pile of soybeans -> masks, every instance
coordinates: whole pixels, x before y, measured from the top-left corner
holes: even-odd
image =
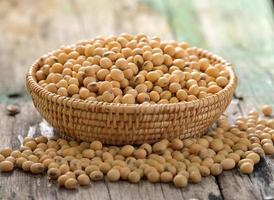
[[[21,147],[17,150],[13,150],[9,147],[5,148],[0,151],[0,172],[11,172],[15,168],[35,174],[46,174],[51,180],[57,180],[59,186],[69,189],[75,189],[79,186],[89,185],[91,182],[103,180],[105,176],[108,181],[128,180],[131,183],[137,183],[142,179],[146,179],[152,183],[162,182],[163,183],[172,183],[177,187],[186,187],[189,182],[194,183],[199,183],[203,177],[212,175],[216,176],[220,174],[225,170],[230,170],[238,166],[241,173],[248,174],[252,173],[255,164],[259,162],[261,157],[267,154],[274,154],[274,120],[267,118],[260,118],[258,112],[253,111],[244,117],[238,117],[233,125],[230,124],[227,118],[223,116],[218,119],[217,126],[209,130],[207,134],[199,138],[163,140],[154,144],[143,144],[139,146],[126,145],[121,147],[117,146],[105,146],[99,141],[94,141],[90,143],[84,142],[70,141],[59,138],[48,138],[41,136],[34,138],[25,138]],[[264,106],[262,110],[267,117],[272,114],[272,108],[268,106]]]
[[[253,111],[244,117],[238,117],[232,126],[225,116],[220,117],[213,128],[200,138],[176,139],[169,140],[165,139],[153,144],[145,143],[139,146],[126,145],[122,146],[105,146],[99,141],[81,142],[59,138],[47,138],[43,136],[32,138],[25,138],[21,147],[17,151],[7,147],[0,151],[0,172],[12,172],[15,168],[35,174],[47,174],[49,179],[56,180],[59,186],[69,189],[75,189],[79,186],[85,186],[95,181],[106,179],[113,182],[125,179],[131,183],[138,183],[142,179],[146,179],[152,183],[172,183],[177,187],[186,187],[188,183],[199,183],[203,177],[211,175],[216,176],[227,170],[238,167],[241,173],[251,174],[255,166],[265,154],[274,154],[274,119],[260,118],[258,112]],[[92,40],[80,42],[73,46],[65,46],[44,57],[40,63],[40,67],[35,75],[37,83],[49,92],[62,96],[88,101],[129,104],[160,104],[186,102],[205,98],[218,92],[227,86],[231,77],[225,65],[211,62],[208,58],[200,58],[196,51],[185,42],[163,41],[158,37],[150,38],[144,34],[133,35],[125,33],[118,36],[98,37]],[[272,112],[271,107],[264,106],[262,110],[265,116],[270,116]]]
[[[154,37],[150,38],[144,34],[131,35],[131,34],[124,33],[118,36],[98,37],[87,42],[80,42],[73,46],[65,46],[42,58],[41,66],[36,73],[36,77],[37,83],[48,91],[62,96],[91,101],[101,102],[131,104],[143,104],[141,103],[161,104],[174,103],[201,99],[219,92],[228,84],[230,78],[227,68],[224,64],[217,63],[211,63],[209,59],[199,57],[196,51],[185,42],[167,41],[163,41],[158,37]]]

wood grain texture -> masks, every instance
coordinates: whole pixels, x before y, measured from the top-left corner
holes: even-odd
[[[92,183],[89,187],[82,187],[76,191],[68,191],[64,189],[59,189],[55,182],[50,181],[43,175],[32,175],[16,169],[12,174],[6,174],[0,173],[0,192],[2,199],[69,199],[74,199],[87,198],[96,200],[101,199],[161,199],[165,200],[170,198],[175,199],[188,199],[192,198],[205,199],[211,198],[216,199],[221,199],[219,189],[214,177],[207,177],[199,184],[191,184],[189,187],[181,189],[176,188],[171,184],[152,184],[146,181],[143,181],[139,184],[131,184],[127,182],[110,183],[108,181]],[[7,116],[4,104],[0,106],[0,116],[2,120],[0,120],[1,126],[6,128],[0,129],[0,134],[2,138],[0,141],[0,148],[7,146],[11,146],[14,148],[19,148],[21,144],[19,139],[32,134],[37,135],[41,134],[46,135],[45,128],[41,128],[41,118],[31,102],[24,102],[20,104],[21,112],[15,117]]]
[[[271,174],[273,171],[273,165],[268,159],[255,167],[255,173],[250,178],[245,175],[241,175],[237,170],[225,172],[217,178],[211,177],[204,178],[200,184],[190,184],[187,188],[179,189],[170,184],[151,184],[144,180],[139,184],[130,184],[126,182],[110,183],[106,181],[102,182],[94,183],[89,187],[81,188],[77,191],[67,191],[63,189],[58,189],[56,183],[48,181],[45,176],[37,176],[28,174],[18,170],[14,171],[12,175],[4,174],[0,174],[0,193],[4,197],[18,199],[35,199],[39,197],[39,199],[64,199],[68,198],[77,199],[87,197],[91,199],[171,199],[188,199],[192,198],[201,199],[262,199],[259,197],[266,197],[272,195],[271,183],[273,182],[273,178]],[[41,119],[31,102],[19,104],[22,112],[15,117],[7,117],[4,105],[0,106],[0,114],[4,129],[0,130],[0,134],[2,137],[0,144],[1,148],[5,146],[11,146],[15,148],[20,147],[20,141],[18,135],[25,136],[35,133],[35,135],[42,133],[45,135],[45,128],[41,128]],[[238,105],[234,100],[227,112],[230,116],[237,111],[239,115]],[[11,185],[14,187],[5,187],[5,185]],[[16,195],[21,190],[21,196]],[[267,181],[264,180],[267,175]]]
[[[209,50],[216,52],[227,59],[234,64],[239,78],[238,93],[247,97],[253,97],[260,104],[266,103],[274,105],[273,100],[274,82],[273,82],[274,50],[274,27],[272,11],[268,1],[254,0],[251,5],[248,0],[241,0],[234,3],[227,1],[221,1],[215,0],[211,1],[203,0],[195,0],[194,3],[202,28]]]
[[[203,37],[203,33],[200,28],[200,23],[197,16],[195,9],[191,1],[185,0],[143,0],[147,4],[149,5],[157,11],[163,16],[165,16],[165,18],[171,28],[172,32],[173,39],[181,41],[185,41],[189,42],[192,46],[198,46],[202,48],[206,48],[206,42]]]
[[[272,156],[269,156],[265,157],[258,163],[254,169],[254,172],[250,175],[249,176],[251,182],[254,186],[258,192],[259,198],[262,199],[274,199],[274,178],[273,174],[274,170],[274,157]],[[248,103],[244,103],[240,104],[240,108],[243,114],[247,114],[250,110],[254,109],[255,105],[258,104],[258,103],[255,97],[254,99],[248,99],[246,102]],[[268,100],[274,99],[271,97],[266,97],[271,99]]]
[[[1,34],[0,43],[0,62],[1,70],[5,73],[1,73],[0,84],[1,85],[0,90],[1,96],[9,94],[18,94],[25,95],[25,90],[24,83],[26,70],[34,60],[40,56],[56,48],[61,45],[69,44],[83,38],[81,31],[73,13],[70,4],[66,3],[68,1],[40,1],[28,0],[16,1],[0,1],[0,30]],[[40,15],[42,11],[44,15]]]
[[[252,109],[259,109],[261,104],[271,104],[273,107],[273,93],[274,89],[273,78],[273,70],[274,60],[272,55],[274,54],[274,40],[273,17],[269,6],[268,1],[253,1],[251,5],[245,0],[238,1],[232,4],[227,1],[202,1],[194,0],[194,4],[203,28],[204,35],[210,50],[218,53],[234,64],[239,78],[237,94],[244,97],[244,101],[239,104],[239,110],[243,114],[248,112]],[[273,159],[267,157],[256,166],[253,174],[249,176],[244,176],[236,172],[226,172],[217,178],[223,196],[229,199],[264,199],[273,198]],[[244,189],[241,185],[245,185]],[[239,9],[244,7],[246,9]]]
[[[247,175],[243,175],[237,170],[239,169],[233,169],[235,170],[223,172],[222,174],[217,177],[218,184],[220,185],[220,190],[224,198],[224,199],[237,200],[241,199],[242,200],[256,199],[260,199],[260,194],[257,188],[253,185],[251,181]]]
[[[226,113],[232,122],[238,116],[263,103],[273,104],[274,62],[274,37],[273,20],[268,0],[254,0],[251,5],[248,0],[241,0],[233,2],[213,0],[176,1],[152,0],[132,1],[122,0],[118,3],[110,0],[72,0],[68,1],[62,0],[39,1],[29,0],[0,0],[0,65],[3,73],[0,74],[0,126],[0,148],[7,146],[18,147],[23,136],[34,134],[51,134],[51,130],[41,119],[31,102],[26,102],[24,97],[14,101],[5,96],[11,94],[21,94],[25,97],[24,82],[24,75],[29,65],[39,56],[64,44],[70,44],[80,39],[93,37],[99,35],[117,34],[123,32],[129,32],[134,33],[143,32],[149,35],[158,35],[165,39],[175,39],[184,40],[201,47],[206,47],[234,63],[240,80],[238,94],[244,97],[244,101],[234,100]],[[190,184],[187,188],[181,189],[176,188],[171,184],[152,184],[142,180],[140,184],[130,184],[126,182],[110,183],[106,180],[102,182],[97,182],[88,187],[83,187],[76,191],[69,191],[58,188],[54,182],[48,181],[46,177],[32,175],[16,170],[11,174],[0,174],[0,199],[92,199],[97,200],[134,199],[158,199],[162,200],[173,199],[238,199],[273,199],[274,195],[274,157],[267,157],[256,166],[253,174],[249,176],[240,174],[238,170],[228,171],[217,177],[207,177],[199,184]],[[19,103],[22,112],[14,117],[7,116],[3,102],[14,102]]]

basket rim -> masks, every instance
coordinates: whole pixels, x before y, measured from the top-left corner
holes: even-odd
[[[153,113],[157,110],[159,113],[159,110],[169,110],[169,111],[173,110],[189,108],[197,108],[202,106],[200,105],[208,105],[214,103],[220,99],[218,97],[229,93],[236,88],[237,81],[237,77],[232,65],[226,60],[219,56],[201,48],[193,47],[189,49],[195,50],[199,57],[211,58],[220,63],[226,66],[228,70],[230,78],[228,83],[225,88],[224,88],[217,93],[206,97],[202,99],[199,99],[187,102],[183,102],[163,104],[132,104],[112,103],[78,99],[71,97],[66,97],[55,94],[48,91],[44,88],[38,85],[35,75],[39,68],[42,60],[46,57],[52,54],[58,50],[57,49],[42,56],[37,59],[31,66],[28,71],[26,75],[26,86],[30,94],[32,91],[41,96],[57,104],[61,104],[68,107],[81,110],[87,110],[91,108],[98,110],[98,107],[102,109],[102,110],[117,111],[128,113],[134,113],[138,111]],[[84,41],[80,43],[88,42],[89,41]],[[77,43],[72,46],[79,44]]]

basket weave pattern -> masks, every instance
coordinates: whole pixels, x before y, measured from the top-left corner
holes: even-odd
[[[200,100],[168,104],[157,104],[147,105],[137,104],[131,105],[112,103],[86,101],[78,99],[60,96],[49,92],[37,84],[35,76],[36,71],[41,67],[43,58],[38,59],[31,67],[26,77],[26,82],[27,88],[31,95],[35,106],[40,113],[58,132],[61,136],[74,139],[88,141],[99,140],[104,143],[116,145],[131,144],[152,143],[164,138],[172,139],[177,137],[182,139],[183,138],[198,136],[204,134],[207,130],[219,117],[225,110],[232,99],[233,93],[237,84],[237,78],[230,64],[225,60],[205,50],[193,48],[197,53],[198,57],[208,58],[212,64],[221,63],[227,66],[230,74],[230,79],[228,85],[222,90],[216,94],[212,95]]]

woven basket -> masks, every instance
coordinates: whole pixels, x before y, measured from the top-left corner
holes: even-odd
[[[212,95],[201,100],[197,100],[189,102],[185,102],[166,104],[156,104],[148,105],[136,104],[132,105],[112,103],[86,101],[78,99],[60,96],[49,92],[37,84],[35,73],[41,66],[43,58],[38,59],[31,67],[26,77],[26,82],[27,88],[31,95],[35,106],[40,113],[58,132],[61,136],[78,140],[88,141],[99,140],[106,144],[118,145],[131,144],[152,143],[164,138],[172,139],[173,138],[185,138],[203,135],[207,130],[218,118],[225,110],[231,101],[237,82],[237,78],[230,64],[225,60],[205,50],[193,48],[199,58],[205,57],[209,59],[211,63],[221,63],[227,66],[230,74],[230,79],[228,85],[222,90],[216,94]]]

